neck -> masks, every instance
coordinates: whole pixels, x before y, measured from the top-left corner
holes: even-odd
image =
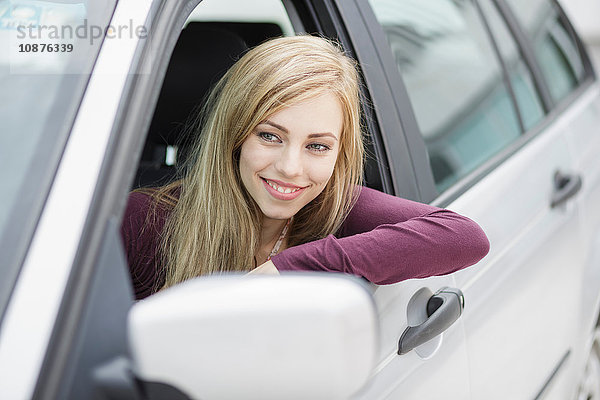
[[[262,226],[260,237],[260,248],[269,247],[269,251],[271,250],[273,245],[278,239],[284,227],[288,220],[284,220],[272,219],[267,217],[263,217],[263,221]]]

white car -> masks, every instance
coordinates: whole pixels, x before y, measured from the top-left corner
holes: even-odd
[[[560,6],[553,0],[259,0],[189,0],[84,1],[0,0],[0,177],[0,398],[5,399],[271,399],[599,399],[600,391],[600,87],[585,50]],[[364,84],[364,128],[368,136],[367,185],[388,193],[452,209],[480,223],[491,243],[490,253],[476,265],[450,275],[377,286],[353,278],[331,274],[201,277],[135,304],[119,230],[128,192],[134,187],[164,183],[171,179],[178,159],[185,151],[185,123],[208,89],[244,50],[270,37],[304,32],[337,38],[359,64]]]

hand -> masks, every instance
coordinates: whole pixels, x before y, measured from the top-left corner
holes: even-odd
[[[250,274],[274,274],[279,275],[279,272],[271,260],[269,260],[247,273]]]

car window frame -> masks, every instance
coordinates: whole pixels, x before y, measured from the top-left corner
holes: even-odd
[[[384,34],[369,5],[367,0],[327,0],[332,13],[338,13],[338,30],[344,33],[341,39],[344,44],[352,48],[363,74],[366,88],[369,94],[369,101],[372,106],[372,118],[379,130],[380,143],[376,143],[387,159],[391,183],[390,194],[416,201],[431,196],[435,191],[435,187],[430,184],[433,180],[424,141],[421,136],[411,136],[406,133],[418,128],[416,119],[412,111],[404,85],[392,57]],[[406,109],[411,109],[410,113],[402,113]],[[400,91],[404,96],[399,95]]]
[[[527,67],[531,72],[534,85],[539,94],[545,114],[547,114],[552,110],[554,103],[548,86],[545,81],[542,70],[537,62],[533,46],[525,30],[521,25],[517,17],[512,11],[509,5],[503,0],[492,0],[493,5],[496,7],[500,15],[514,39]]]
[[[535,51],[530,39],[524,27],[522,27],[517,17],[508,3],[504,0],[492,0],[513,36],[526,63],[532,74],[536,88],[540,94],[545,111],[548,114],[555,108],[563,103],[572,103],[572,94],[580,87],[584,85],[589,81],[595,81],[596,75],[589,55],[580,37],[573,26],[562,7],[557,0],[548,0],[557,12],[558,17],[568,32],[573,38],[583,65],[584,71],[584,75],[581,80],[577,83],[577,88],[558,102],[554,101],[551,95],[550,90],[538,61],[535,56]]]
[[[521,53],[525,59],[533,76],[543,101],[548,108],[545,112],[550,113],[555,109],[564,103],[568,105],[572,103],[578,96],[573,96],[581,87],[586,86],[596,81],[596,75],[589,55],[579,35],[565,12],[563,8],[557,0],[548,0],[556,10],[561,23],[572,37],[574,41],[580,56],[584,70],[584,75],[578,82],[576,88],[572,90],[570,94],[557,102],[553,100],[538,61],[535,57],[532,43],[527,33],[518,20],[511,8],[505,0],[492,0],[513,35]]]
[[[349,56],[357,59],[362,82],[361,89],[361,97],[362,125],[368,137],[366,145],[367,155],[372,161],[365,164],[367,168],[374,168],[370,171],[366,171],[366,175],[376,176],[376,188],[386,193],[398,195],[402,191],[403,195],[409,198],[417,198],[417,192],[416,183],[411,175],[406,173],[406,169],[399,170],[393,163],[388,153],[389,149],[393,148],[408,155],[405,150],[398,147],[395,140],[389,140],[383,127],[387,124],[382,123],[381,115],[394,115],[390,107],[389,97],[382,99],[380,95],[385,88],[377,78],[381,72],[378,65],[371,63],[367,69],[361,61],[362,57],[361,52],[364,46],[357,45],[356,39],[368,41],[368,36],[355,34],[357,30],[364,30],[361,18],[355,13],[344,8],[351,2],[340,2],[328,0],[287,0],[292,2],[298,11],[311,19],[314,25],[308,26],[306,31],[314,33],[337,40],[342,46]],[[396,176],[400,175],[403,185],[398,186]],[[374,106],[385,112],[375,113]],[[353,30],[347,30],[349,23]],[[407,162],[406,167],[411,167]]]
[[[492,47],[501,70],[502,77],[505,85],[518,121],[519,127],[521,131],[521,136],[526,130],[524,120],[520,106],[514,89],[509,70],[501,51],[497,40],[495,36],[489,21],[489,18],[478,1],[474,1],[473,3],[481,20],[482,25],[488,37],[490,43]]]

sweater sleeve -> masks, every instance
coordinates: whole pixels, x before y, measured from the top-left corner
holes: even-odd
[[[152,203],[152,199],[150,195],[138,192],[132,192],[129,196],[121,227],[121,234],[132,281],[134,291],[136,299],[142,299],[153,293],[164,284],[164,274],[159,267],[158,256],[158,248],[165,217],[163,210],[159,208],[156,215],[149,215]]]
[[[279,271],[296,271],[301,270],[342,272],[360,276],[375,284],[390,284],[409,279],[448,274],[474,264],[484,257],[489,251],[489,242],[485,234],[477,224],[468,218],[447,210],[385,194],[369,188],[362,188],[357,201],[336,236],[330,235],[325,238],[287,249],[271,259]]]

